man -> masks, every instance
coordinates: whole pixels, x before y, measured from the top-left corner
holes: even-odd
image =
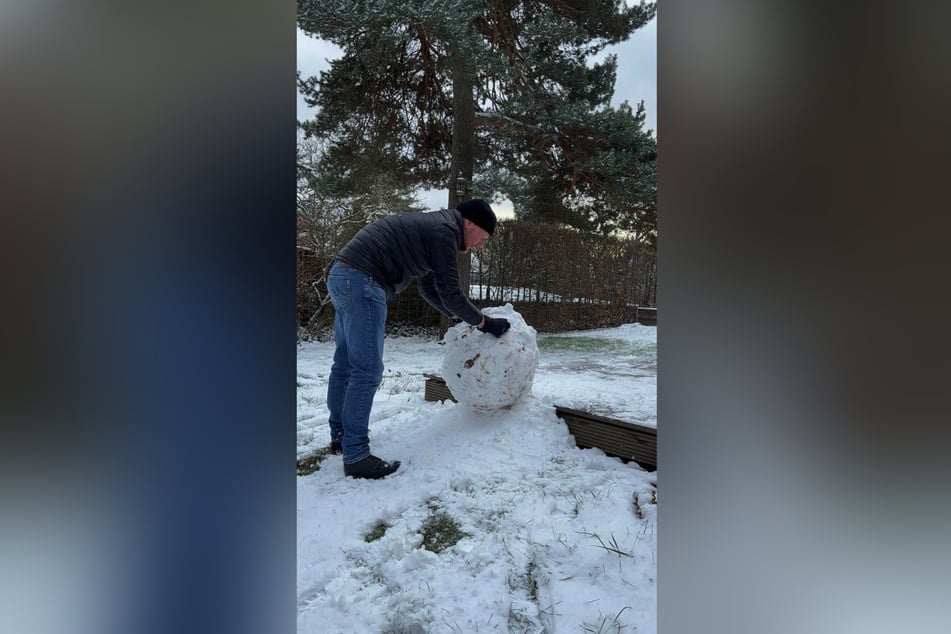
[[[368,423],[374,395],[382,379],[384,328],[387,311],[386,304],[407,287],[413,278],[418,278],[417,286],[422,297],[437,310],[451,317],[455,317],[499,338],[511,327],[507,319],[484,316],[460,291],[456,254],[468,252],[470,248],[481,248],[496,227],[496,216],[488,203],[480,198],[458,204],[457,208],[425,213],[405,213],[382,218],[361,229],[342,249],[328,275],[327,285],[335,311],[335,351],[328,389],[332,453],[343,453],[345,476],[377,479],[393,473],[400,465],[399,461],[387,462],[371,454],[369,448]]]

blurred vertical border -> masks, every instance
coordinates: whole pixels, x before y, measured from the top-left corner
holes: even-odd
[[[659,3],[658,307],[659,613],[659,632],[943,632],[951,626],[949,563],[949,430],[948,239],[947,181],[951,165],[949,44],[940,26],[951,17],[949,6],[932,3],[894,8],[791,2],[706,3],[671,0]]]
[[[295,627],[295,66],[295,6],[294,2],[75,3],[41,1],[5,4],[0,22],[0,104],[3,309],[0,318],[2,349],[2,519],[0,531],[0,630],[24,632],[293,632]]]

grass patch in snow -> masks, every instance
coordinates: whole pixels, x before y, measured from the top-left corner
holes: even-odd
[[[535,575],[536,573],[536,565],[534,559],[529,561],[527,568],[526,575],[528,586],[529,599],[536,604],[538,601],[538,583]]]
[[[364,541],[368,543],[381,539],[389,527],[385,522],[379,521],[369,533],[364,536]]]
[[[317,450],[314,452],[298,458],[297,463],[297,475],[302,476],[311,474],[320,469],[320,464],[330,453],[330,447],[328,446]]]
[[[537,342],[540,352],[577,352],[595,354],[602,354],[606,353],[642,355],[656,352],[656,344],[650,343],[636,343],[617,338],[606,338],[578,335],[580,336],[544,336],[538,338]]]
[[[431,512],[422,525],[423,547],[427,550],[438,554],[457,543],[468,535],[462,531],[459,524],[444,511],[436,510],[431,508]]]
[[[540,350],[545,351],[570,351],[593,352],[604,352],[615,351],[628,345],[626,341],[620,339],[604,338],[585,336],[552,336],[548,337],[539,337],[537,342]]]
[[[397,371],[394,375],[384,376],[378,389],[392,395],[408,392],[418,391],[416,384],[419,383],[419,376],[405,375]]]
[[[620,615],[631,606],[626,606],[620,610],[615,616],[606,615],[602,615],[599,621],[593,624],[586,622],[581,627],[583,632],[593,634],[621,633],[627,627],[620,622]]]
[[[595,546],[617,555],[619,559],[622,557],[628,557],[633,559],[634,555],[621,549],[613,533],[608,541],[603,540],[600,535],[592,532],[579,531],[578,534],[594,538],[600,543]]]

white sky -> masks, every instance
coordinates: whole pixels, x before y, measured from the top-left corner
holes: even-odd
[[[616,53],[618,62],[617,79],[612,104],[616,106],[626,100],[634,107],[640,101],[644,101],[646,113],[645,127],[657,133],[656,113],[657,107],[656,91],[657,21],[656,16],[646,26],[636,31],[629,40],[618,45],[607,47],[605,54]],[[301,30],[297,29],[297,48],[298,70],[305,76],[315,75],[329,67],[327,60],[340,56],[340,49],[331,43],[306,36]],[[422,193],[422,200],[427,208],[434,209],[445,207],[447,200],[447,190],[430,190]],[[297,92],[297,118],[303,120],[309,118],[311,111]],[[494,207],[501,218],[513,216],[511,204],[507,201]]]
[[[315,473],[297,478],[297,587],[298,633],[307,634],[340,631],[380,632],[635,631],[644,634],[656,633],[657,475],[593,449],[578,449],[565,424],[553,414],[555,404],[656,426],[656,327],[628,324],[617,328],[538,336],[539,362],[530,394],[509,410],[484,415],[463,404],[425,402],[423,372],[437,372],[455,352],[429,338],[388,337],[385,343],[383,384],[375,396],[370,425],[371,451],[384,459],[402,461],[399,471],[378,482],[344,478],[340,456],[328,456]],[[308,343],[298,346],[298,456],[328,445],[326,388],[333,347],[331,343]],[[438,555],[421,547],[423,527],[433,508],[448,514],[468,536]],[[366,543],[364,537],[381,521],[389,526],[380,539]],[[496,344],[493,336],[475,331],[470,335]]]

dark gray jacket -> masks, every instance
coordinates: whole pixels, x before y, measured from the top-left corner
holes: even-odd
[[[436,309],[445,314],[459,318],[470,324],[476,325],[482,320],[482,314],[460,290],[457,261],[457,253],[464,249],[463,219],[459,211],[445,209],[427,213],[406,213],[388,216],[375,221],[362,229],[348,242],[338,254],[339,259],[370,276],[384,288],[390,302],[407,287],[413,278],[418,278],[417,286],[421,296]]]

